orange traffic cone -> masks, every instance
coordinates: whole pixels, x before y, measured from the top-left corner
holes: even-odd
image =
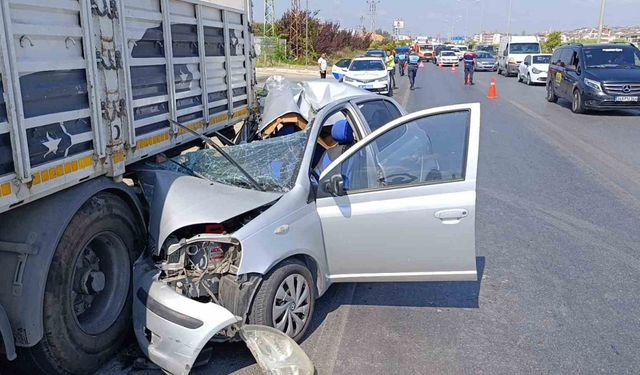
[[[490,85],[489,93],[488,95],[488,99],[496,99],[498,98],[497,93],[496,82],[495,78],[492,78]]]
[[[457,69],[456,71],[456,65],[452,65],[451,70],[452,73],[456,73]]]

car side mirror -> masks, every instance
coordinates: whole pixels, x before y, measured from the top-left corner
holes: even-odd
[[[345,195],[344,182],[344,177],[340,174],[336,174],[331,177],[329,181],[326,182],[324,188],[326,192],[330,193],[333,197]]]
[[[531,64],[528,62],[524,62],[525,65],[528,66]]]

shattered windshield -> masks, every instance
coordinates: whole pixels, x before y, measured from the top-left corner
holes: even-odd
[[[249,143],[224,147],[222,148],[267,191],[288,192],[294,185],[305,148],[308,135],[308,131],[300,131],[292,134]],[[254,188],[243,173],[214,149],[205,149],[174,157],[171,162],[162,163],[163,168],[184,173],[195,174],[214,182],[246,188]]]

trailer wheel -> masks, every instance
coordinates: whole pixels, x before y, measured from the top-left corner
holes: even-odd
[[[140,241],[144,239],[144,229],[130,207],[114,193],[101,192],[87,201],[75,215],[66,229],[56,249],[47,278],[44,299],[44,334],[42,340],[33,347],[22,350],[18,358],[21,367],[30,373],[59,374],[84,374],[93,373],[113,355],[129,334],[131,327],[131,298],[132,264],[142,248]]]

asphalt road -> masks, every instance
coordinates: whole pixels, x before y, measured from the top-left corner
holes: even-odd
[[[491,73],[476,73],[476,86],[463,86],[462,71],[439,70],[430,64],[418,74],[417,90],[409,92],[406,77],[399,82],[396,98],[410,111],[454,103],[481,102],[482,119],[476,229],[479,281],[461,283],[337,284],[319,300],[310,332],[302,345],[316,365],[319,374],[609,374],[634,374],[640,367],[640,240],[640,130],[640,112],[614,112],[586,115],[571,114],[568,103],[547,104],[543,86],[529,87]],[[221,344],[214,346],[211,363],[196,370],[194,374],[260,374],[257,367],[243,344]],[[154,373],[119,369],[128,362],[124,354],[103,373]],[[490,77],[496,77],[499,97],[495,102],[486,99]]]

